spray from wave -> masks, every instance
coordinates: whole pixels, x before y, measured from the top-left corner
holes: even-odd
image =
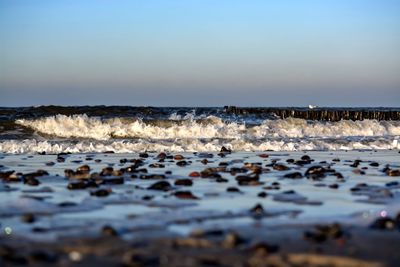
[[[64,152],[81,153],[88,153],[110,151],[124,153],[146,151],[169,151],[173,152],[196,151],[219,151],[222,145],[236,151],[263,151],[267,150],[282,151],[317,150],[388,149],[399,148],[400,121],[386,121],[368,120],[356,121],[344,120],[335,122],[319,121],[311,121],[293,118],[281,119],[256,120],[248,116],[245,121],[235,117],[226,118],[201,114],[199,117],[194,111],[184,114],[178,114],[174,113],[165,118],[143,119],[132,117],[103,118],[84,115],[58,115],[33,119],[18,119],[14,123],[25,130],[27,134],[20,138],[3,139],[0,143],[0,151],[7,153],[35,153],[39,152],[56,153]]]
[[[192,117],[178,118],[181,122],[167,125],[160,123],[160,125],[147,123],[139,119],[131,120],[122,118],[104,119],[82,115],[67,116],[63,115],[58,115],[34,120],[21,119],[15,122],[20,125],[31,128],[41,134],[67,138],[87,138],[101,140],[107,140],[115,138],[144,138],[157,140],[162,139],[188,138],[192,139],[207,138],[220,138],[254,140],[265,138],[296,138],[319,137],[323,138],[361,136],[369,137],[374,136],[393,136],[400,135],[400,121],[378,121],[374,120],[352,121],[345,120],[337,122],[310,121],[292,118],[273,120],[266,120],[257,125],[248,126],[244,123],[229,121],[224,121],[218,117],[212,116],[199,120]]]

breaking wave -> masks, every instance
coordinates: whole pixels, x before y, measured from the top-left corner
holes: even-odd
[[[150,151],[191,152],[218,152],[221,148],[221,146],[225,146],[235,151],[265,151],[269,150],[276,151],[293,151],[316,150],[358,150],[381,149],[400,149],[398,142],[394,139],[381,139],[353,140],[319,139],[274,140],[255,141],[237,140],[226,140],[220,139],[208,140],[190,139],[156,142],[149,140],[123,140],[101,141],[89,141],[85,140],[76,142],[68,141],[41,141],[33,139],[19,140],[9,140],[0,142],[0,151],[7,153],[21,154],[26,153],[36,153],[45,152],[49,154],[54,154],[63,152],[78,153],[100,153],[108,151],[112,151],[116,153],[128,153]]]
[[[225,119],[215,116],[197,116],[192,112],[185,115],[173,114],[166,118],[147,120],[130,117],[105,118],[82,115],[59,115],[34,119],[21,119],[14,121],[17,126],[26,130],[24,135],[13,134],[19,138],[0,140],[0,152],[9,153],[35,153],[39,152],[54,153],[66,152],[77,153],[89,153],[111,151],[122,153],[149,151],[187,152],[191,151],[208,152],[219,151],[222,145],[236,151],[264,151],[269,150],[280,151],[323,150],[385,149],[399,149],[400,121],[384,121],[370,120],[356,121],[344,120],[336,122],[312,121],[294,118],[280,119],[255,120],[250,118],[241,121],[234,117]]]
[[[98,117],[90,117],[86,115],[76,115],[70,116],[60,115],[31,120],[25,119],[16,120],[17,124],[28,127],[41,134],[65,138],[86,138],[100,140],[109,140],[115,138],[142,138],[155,140],[185,138],[195,139],[206,138],[220,138],[253,140],[265,138],[296,138],[319,137],[323,138],[361,136],[367,137],[376,136],[393,136],[400,135],[400,121],[380,121],[372,120],[354,121],[344,120],[336,122],[310,121],[294,118],[271,120],[266,120],[257,125],[248,126],[245,122],[225,121],[218,117],[212,116],[202,119],[187,118],[176,122],[167,123],[163,121],[156,123],[145,122],[139,119],[116,118],[110,119],[102,119]]]

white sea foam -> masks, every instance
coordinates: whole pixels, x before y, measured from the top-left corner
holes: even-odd
[[[118,118],[104,120],[96,117],[90,117],[86,115],[75,115],[71,116],[59,115],[43,118],[34,120],[20,119],[15,123],[31,128],[36,131],[43,134],[68,138],[88,138],[100,140],[108,140],[114,138],[144,138],[157,140],[162,139],[191,138],[191,139],[208,138],[226,138],[252,140],[264,138],[294,138],[317,137],[333,137],[337,138],[341,137],[360,136],[393,136],[400,135],[400,121],[378,121],[374,120],[354,121],[345,120],[337,122],[308,121],[301,119],[287,118],[289,119],[266,120],[260,125],[247,128],[245,124],[234,122],[225,122],[217,117],[209,116],[206,121],[196,121],[190,116],[183,118],[176,115],[174,119],[181,120],[182,123],[165,126],[159,126],[146,123],[140,120],[130,121],[124,119]]]
[[[39,141],[34,139],[18,140],[9,140],[0,142],[0,151],[4,153],[13,153],[15,154],[44,152],[52,154],[63,152],[80,153],[93,153],[98,152],[113,151],[117,153],[125,153],[149,151],[191,152],[218,152],[223,145],[236,151],[265,151],[269,150],[278,151],[328,150],[383,149],[399,149],[400,146],[394,147],[392,139],[383,139],[359,140],[355,141],[327,139],[274,140],[260,141],[230,140],[215,139],[207,141],[195,139],[188,139],[157,142],[150,140],[122,140],[100,141],[81,141],[77,142],[67,141]]]

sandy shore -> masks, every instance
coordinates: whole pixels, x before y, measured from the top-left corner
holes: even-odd
[[[0,217],[1,223],[0,250],[1,264],[8,267],[20,264],[59,266],[96,266],[100,264],[112,266],[230,266],[398,266],[400,244],[399,152],[395,150],[370,151],[230,153],[227,149],[220,153],[200,153],[166,154],[162,153],[118,154],[104,153],[94,154],[18,155],[0,154],[0,172],[3,182],[0,186]]]

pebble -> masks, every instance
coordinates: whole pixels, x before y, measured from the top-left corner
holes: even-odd
[[[355,174],[361,175],[365,175],[366,173],[362,170],[358,169],[354,169],[351,171]]]
[[[338,189],[339,187],[339,185],[337,184],[333,184],[329,185],[329,188],[334,189]]]
[[[110,191],[106,189],[98,189],[98,190],[90,192],[90,194],[91,196],[104,197],[108,196],[110,193]]]
[[[239,185],[248,185],[252,183],[257,182],[257,184],[259,180],[259,176],[252,176],[242,175],[238,175],[240,176],[236,176],[235,180],[237,181]]]
[[[258,216],[264,214],[264,210],[263,206],[259,203],[258,202],[255,206],[250,209],[250,211],[253,215],[254,216]]]
[[[32,186],[38,186],[40,183],[40,181],[34,177],[30,177],[28,178],[24,178],[24,184],[26,184]]]
[[[32,223],[36,221],[35,215],[31,213],[27,213],[21,216],[21,221],[22,221],[26,223]]]
[[[158,154],[157,157],[159,159],[165,159],[167,157],[166,153],[162,152]]]
[[[190,179],[180,179],[176,180],[174,184],[178,186],[191,186],[193,185],[193,181]]]
[[[200,162],[205,165],[208,164],[209,161],[206,159],[204,159]]]
[[[187,161],[181,160],[183,161],[179,161],[175,164],[178,166],[183,167],[188,165],[189,163]]]
[[[153,163],[148,166],[151,168],[165,168],[165,165],[163,164],[157,163]]]
[[[229,180],[221,177],[219,177],[215,179],[216,182],[221,183],[225,183],[229,182]]]
[[[236,187],[229,187],[225,190],[228,192],[242,192]]]
[[[325,178],[326,174],[326,170],[327,171],[324,167],[317,165],[318,166],[313,166],[307,169],[306,173],[305,171],[305,176],[310,179],[317,180],[321,180],[319,179]]]
[[[70,190],[74,190],[85,189],[87,188],[87,184],[83,181],[80,181],[76,182],[72,182],[68,184],[67,188]]]
[[[79,167],[78,167],[76,171],[79,172],[86,173],[90,172],[91,169],[90,169],[89,165],[83,165]]]
[[[187,176],[192,177],[200,177],[201,176],[199,172],[192,172]]]
[[[194,195],[189,191],[177,191],[174,193],[175,197],[176,197],[180,199],[200,199]]]
[[[269,195],[265,192],[263,191],[259,193],[258,194],[257,196],[261,198],[264,198],[268,196]]]
[[[105,236],[111,237],[112,236],[118,236],[118,234],[116,230],[112,227],[108,225],[107,225],[102,228],[101,233]]]
[[[183,155],[177,154],[179,155],[175,155],[174,158],[174,160],[183,160],[184,159]]]
[[[165,179],[166,177],[165,175],[161,174],[154,174],[150,175],[142,175],[141,174],[140,179],[147,180],[152,180]]]
[[[379,218],[374,221],[370,226],[370,228],[374,229],[385,230],[394,230],[396,227],[396,223],[393,219],[388,217],[383,217],[385,218]],[[399,222],[398,221],[397,224],[399,228],[400,226]]]
[[[152,190],[169,191],[171,188],[171,184],[169,182],[165,181],[161,181],[157,182],[148,187],[147,189]]]
[[[227,148],[224,146],[222,146],[220,150],[221,153],[225,153],[228,154],[232,153],[232,150]]]
[[[386,172],[388,176],[400,176],[400,169],[393,169],[389,170]]]
[[[275,164],[272,166],[274,170],[283,171],[289,170],[290,168],[285,165],[281,164]]]
[[[293,172],[291,173],[286,174],[282,177],[286,178],[295,179],[299,179],[303,178],[303,175],[299,172]]]

